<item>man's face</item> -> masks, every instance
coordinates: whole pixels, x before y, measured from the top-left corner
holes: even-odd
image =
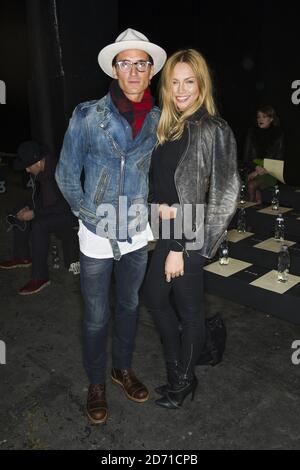
[[[149,86],[149,82],[153,75],[153,65],[148,65],[145,72],[139,72],[133,64],[128,71],[122,71],[120,67],[116,64],[113,68],[113,75],[115,79],[117,79],[120,87],[128,99],[135,102],[139,102],[142,100],[145,89]],[[125,60],[134,63],[138,61],[148,61],[149,57],[147,53],[140,50],[133,49],[124,51],[118,54],[116,58],[116,62]]]
[[[36,176],[37,175],[42,171],[42,160],[39,161],[33,164],[28,167],[26,167],[26,172],[32,174]]]

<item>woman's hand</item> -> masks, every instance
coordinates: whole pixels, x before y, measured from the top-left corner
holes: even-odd
[[[258,175],[262,175],[267,173],[267,171],[265,170],[266,169],[260,166],[256,166],[255,172],[256,171]]]
[[[255,178],[258,174],[256,171],[254,171],[248,174],[248,181],[250,181]]]
[[[264,168],[260,166],[256,166],[255,171],[254,171],[249,174],[248,175],[248,181],[250,181],[259,175],[263,175],[268,173],[267,172]]]
[[[158,209],[159,215],[161,219],[172,219],[176,218],[177,210],[177,208],[175,207],[171,207],[166,204],[160,204],[159,206],[158,204]]]
[[[166,282],[170,282],[172,278],[178,277],[183,275],[184,273],[184,265],[183,252],[170,251],[166,259],[165,264],[165,270]]]

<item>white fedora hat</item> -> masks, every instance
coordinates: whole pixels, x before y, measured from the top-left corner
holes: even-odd
[[[98,55],[98,62],[103,71],[108,75],[113,78],[112,69],[112,61],[117,54],[123,51],[131,49],[138,49],[147,52],[152,57],[154,65],[154,74],[160,71],[166,61],[167,55],[164,49],[150,42],[146,36],[134,29],[128,28],[117,37],[114,43],[103,48]]]

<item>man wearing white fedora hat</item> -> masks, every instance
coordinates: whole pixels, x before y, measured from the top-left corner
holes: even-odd
[[[138,292],[145,274],[147,259],[147,245],[151,232],[149,228],[147,211],[148,177],[151,154],[156,142],[156,129],[160,114],[159,109],[154,105],[149,86],[150,80],[164,65],[166,54],[162,48],[150,42],[142,33],[129,28],[118,36],[115,42],[103,48],[98,55],[98,61],[102,70],[113,79],[109,93],[101,99],[79,104],[75,109],[65,136],[56,176],[59,187],[80,221],[79,237],[81,256],[81,287],[85,305],[85,313],[83,325],[83,341],[84,363],[90,383],[87,400],[87,413],[90,420],[96,424],[105,422],[107,418],[107,405],[105,387],[107,354],[106,347],[110,314],[109,305],[109,293],[112,273],[114,271],[116,300],[114,325],[112,336],[112,381],[121,387],[128,398],[138,403],[145,402],[149,396],[148,390],[135,375],[132,369],[132,360],[137,320]],[[83,168],[85,177],[83,190],[80,179]]]

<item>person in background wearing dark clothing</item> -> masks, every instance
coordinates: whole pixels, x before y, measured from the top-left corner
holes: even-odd
[[[283,160],[284,156],[284,135],[279,123],[279,119],[273,107],[268,105],[257,108],[256,125],[250,128],[246,137],[243,160],[248,180],[248,190],[249,200],[260,204],[262,201],[261,194],[261,190],[270,187],[275,186],[276,180],[273,176],[269,174],[263,166],[263,159],[266,158],[270,159]]]
[[[13,259],[0,263],[0,268],[7,269],[32,267],[32,278],[24,287],[19,290],[20,295],[35,294],[50,284],[47,262],[50,238],[50,234],[70,229],[77,225],[77,220],[72,213],[69,206],[57,186],[54,175],[57,162],[41,145],[34,141],[26,141],[19,146],[15,163],[15,170],[25,170],[31,175],[32,183],[32,199],[30,203],[9,217],[13,225]]]
[[[161,232],[151,259],[145,285],[145,302],[158,328],[163,346],[166,364],[168,384],[156,388],[156,392],[162,395],[155,404],[170,409],[178,409],[189,394],[193,397],[197,384],[194,368],[205,343],[205,326],[203,280],[203,267],[206,259],[213,257],[224,236],[229,222],[235,211],[239,190],[239,178],[237,168],[235,138],[228,124],[217,115],[212,93],[212,84],[206,61],[200,53],[193,49],[178,51],[167,60],[161,76],[160,93],[162,112],[157,131],[158,143],[152,155],[150,178],[152,185],[152,210],[158,210]],[[166,223],[170,226],[170,237],[164,237],[163,231]]]

